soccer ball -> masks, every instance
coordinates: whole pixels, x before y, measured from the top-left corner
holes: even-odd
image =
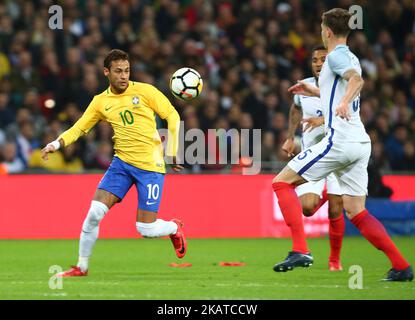
[[[187,101],[191,100],[199,96],[202,90],[203,85],[203,81],[199,73],[195,70],[191,68],[185,67],[177,70],[172,76],[170,80],[170,88],[173,94],[178,98]]]

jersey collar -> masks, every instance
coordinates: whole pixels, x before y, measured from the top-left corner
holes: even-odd
[[[336,46],[333,51],[337,49],[338,48],[343,48],[341,47],[348,48],[348,46],[344,44],[340,44]]]

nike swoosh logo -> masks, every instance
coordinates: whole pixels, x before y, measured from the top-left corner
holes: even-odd
[[[185,248],[182,244],[182,246],[179,251],[180,254],[183,254],[185,252]]]
[[[156,203],[157,202],[151,202],[147,201],[146,204],[147,205],[152,205]]]
[[[114,106],[108,106],[110,107],[105,107],[105,111],[111,110],[110,109]]]

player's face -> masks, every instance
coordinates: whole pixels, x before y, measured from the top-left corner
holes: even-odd
[[[108,79],[113,90],[119,93],[124,92],[127,88],[129,83],[130,71],[130,65],[128,60],[116,60],[111,63],[110,69],[104,68],[104,74]]]
[[[327,53],[327,51],[325,50],[315,50],[313,53],[311,67],[312,67],[312,71],[315,77],[318,77],[320,73],[322,67],[324,63]]]

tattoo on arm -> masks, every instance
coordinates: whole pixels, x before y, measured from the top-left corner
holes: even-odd
[[[288,138],[294,138],[295,132],[299,125],[301,121],[303,115],[301,106],[299,107],[293,103],[291,106],[289,113],[288,135]]]
[[[348,103],[350,103],[359,95],[364,83],[363,79],[355,69],[350,69],[344,73],[343,78],[348,81],[347,89],[343,99]]]

